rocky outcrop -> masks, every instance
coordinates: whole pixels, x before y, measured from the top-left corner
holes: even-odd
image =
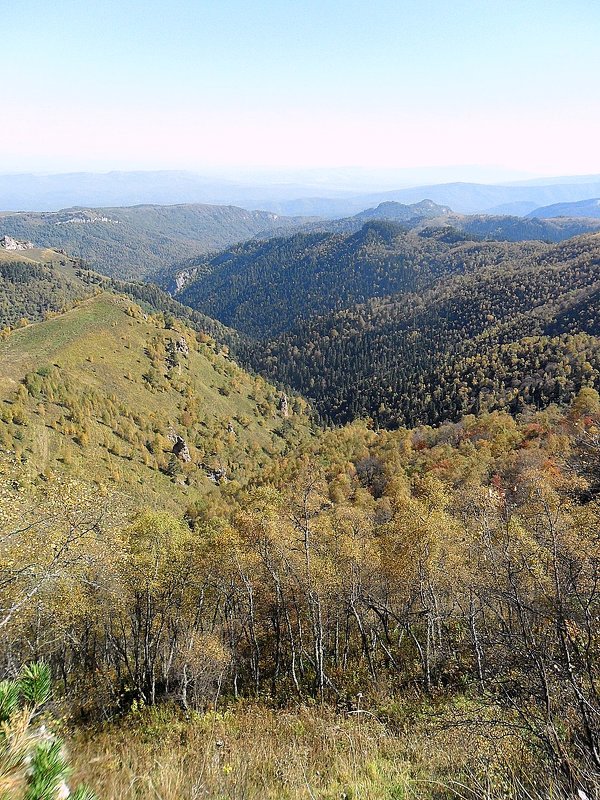
[[[33,249],[34,247],[33,243],[27,241],[23,241],[17,240],[10,236],[4,235],[0,240],[0,247],[6,250],[15,251],[23,251]]]
[[[195,278],[198,272],[198,268],[193,268],[188,270],[183,270],[179,272],[174,276],[175,292],[176,293],[180,291],[190,282]]]
[[[172,434],[168,437],[173,443],[172,453],[180,460],[185,463],[190,463],[192,459],[188,446],[184,438],[176,434]]]
[[[103,215],[99,215],[93,212],[82,211],[74,212],[62,211],[57,214],[58,218],[54,223],[55,225],[103,223],[116,224],[116,225],[121,224],[120,221]]]
[[[287,396],[285,393],[281,393],[279,400],[279,410],[283,417],[287,418],[289,415],[289,404]]]
[[[189,346],[187,341],[183,335],[180,339],[176,340],[175,344],[175,348],[176,352],[180,353],[185,356],[189,356]]]
[[[209,468],[205,468],[207,473],[208,478],[215,484],[218,485],[222,483],[226,483],[228,479],[227,478],[226,470],[222,467],[214,469]]]
[[[189,346],[187,340],[183,336],[176,340],[172,340],[167,343],[167,357],[166,359],[168,368],[172,368],[179,363],[178,358],[181,354],[186,359],[189,355]]]

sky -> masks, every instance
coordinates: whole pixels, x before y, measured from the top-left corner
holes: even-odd
[[[511,177],[600,173],[600,46],[600,0],[296,0],[0,0],[1,48],[0,172],[136,169],[184,169],[233,175],[249,172],[358,167],[366,171],[407,170],[448,175],[461,172]]]

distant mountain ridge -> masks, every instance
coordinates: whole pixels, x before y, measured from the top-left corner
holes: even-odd
[[[558,203],[535,209],[526,216],[530,217],[548,218],[567,217],[600,218],[600,198],[594,198],[575,202],[570,202]]]
[[[450,215],[453,211],[447,206],[440,205],[428,199],[410,204],[404,204],[394,201],[388,201],[380,203],[376,208],[370,208],[356,214],[354,218],[357,220],[364,221],[376,219],[383,219],[402,222],[409,221],[416,219],[425,219]]]
[[[295,181],[278,181],[273,177],[260,183],[211,177],[181,170],[38,175],[24,174],[0,175],[0,210],[56,210],[69,206],[108,207],[141,204],[169,204],[198,203],[240,206],[247,209],[261,209],[284,215],[346,217],[388,200],[409,204],[428,199],[462,213],[479,213],[483,212],[525,214],[537,208],[556,203],[580,201],[592,197],[600,197],[600,175],[556,177],[508,184],[488,184],[472,182],[428,183],[390,190],[356,191],[344,186],[318,182],[306,185]]]
[[[350,217],[334,220],[326,220],[306,224],[302,230],[311,231],[346,232],[359,230],[366,221],[383,220],[402,223],[408,228],[419,229],[427,225],[442,227],[450,226],[467,234],[472,238],[480,238],[510,241],[538,241],[558,242],[579,235],[600,229],[600,221],[577,216],[557,219],[540,219],[536,217],[523,217],[512,215],[493,215],[487,214],[467,215],[454,212],[447,206],[441,206],[428,199],[414,204],[404,204],[393,201],[388,201]]]
[[[537,207],[553,203],[577,201],[600,195],[600,176],[596,180],[586,183],[535,185],[491,185],[461,182],[409,188],[388,192],[360,196],[360,202],[373,205],[386,201],[396,201],[410,204],[427,198],[438,204],[450,206],[454,211],[464,213],[476,213],[487,212],[502,204],[513,203],[536,203]]]
[[[95,270],[114,277],[138,278],[149,274],[166,264],[210,251],[218,250],[240,241],[249,239],[260,233],[274,233],[293,228],[306,222],[306,218],[286,218],[271,212],[249,210],[232,206],[220,206],[201,204],[183,204],[170,206],[148,205],[95,208],[74,207],[54,212],[25,212],[0,214],[0,238],[4,235],[33,242],[36,246],[62,249],[87,261]]]

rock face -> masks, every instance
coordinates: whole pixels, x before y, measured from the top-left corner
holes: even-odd
[[[228,481],[226,471],[224,467],[214,469],[206,468],[208,477],[214,484],[218,485]]]
[[[279,409],[283,417],[289,417],[289,405],[287,396],[285,393],[281,393],[279,401]]]
[[[189,346],[187,340],[183,336],[175,341],[169,341],[167,345],[167,365],[170,369],[178,364],[178,356],[180,355],[186,358],[189,356]]]
[[[193,268],[188,270],[183,270],[177,273],[174,278],[175,289],[175,293],[181,291],[188,283],[192,281],[198,272],[197,268]]]
[[[188,446],[186,442],[183,438],[178,435],[174,435],[174,442],[172,451],[175,456],[185,463],[191,462],[191,457]]]
[[[21,251],[33,249],[34,246],[33,243],[26,241],[21,241],[17,240],[10,236],[6,235],[0,238],[0,247],[12,251]]]
[[[175,348],[176,352],[183,354],[185,356],[189,356],[189,346],[185,337],[182,337],[175,342]]]

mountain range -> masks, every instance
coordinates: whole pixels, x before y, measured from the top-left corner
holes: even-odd
[[[598,383],[596,305],[600,290],[600,221],[581,217],[547,218],[461,214],[427,199],[411,205],[389,201],[344,219],[308,220],[228,207],[192,206],[85,209],[4,215],[0,220],[0,234],[33,239],[34,245],[60,243],[61,249],[0,250],[0,321],[11,328],[47,320],[107,293],[174,319],[227,347],[242,366],[308,398],[321,419],[338,424],[366,414],[386,426],[439,423],[485,407],[518,410],[525,406],[568,401],[581,386]],[[85,245],[88,258],[79,257]]]
[[[307,707],[318,708],[328,721],[311,740],[320,753],[326,731],[360,726],[360,753],[369,719],[349,721],[360,700],[377,714],[370,740],[379,742],[383,723],[394,714],[390,737],[410,731],[397,760],[414,746],[414,720],[423,716],[428,747],[418,759],[431,755],[431,709],[444,714],[444,735],[459,722],[450,758],[464,751],[465,715],[472,715],[478,736],[492,718],[526,733],[515,748],[531,771],[531,735],[557,745],[556,763],[585,761],[587,710],[595,708],[597,636],[600,367],[600,221],[574,217],[549,219],[463,215],[428,200],[413,204],[387,203],[344,219],[270,221],[226,209],[77,209],[50,215],[49,231],[95,231],[87,243],[100,268],[108,231],[131,232],[131,252],[172,232],[149,268],[143,251],[134,263],[117,239],[109,277],[75,254],[0,235],[0,463],[3,535],[2,621],[7,664],[32,652],[61,669],[61,699],[71,719],[97,721],[102,744],[79,752],[101,788],[109,764],[133,763],[130,745],[110,759],[121,730],[146,749],[142,762],[156,764],[158,788],[166,757],[156,758],[155,742],[168,738],[178,796],[206,780],[205,762],[226,777],[231,744],[242,730],[232,713],[262,714],[259,697],[276,707],[272,729],[291,719],[294,754],[307,745]],[[189,233],[196,248],[203,236],[246,239],[180,262],[169,262]],[[180,765],[199,761],[195,724],[209,737],[202,769],[191,781]],[[368,797],[400,796],[386,777]],[[124,797],[133,780],[130,770],[110,797]],[[284,772],[274,794],[297,792]],[[542,764],[527,796],[540,796]],[[244,739],[257,738],[257,727],[245,722]],[[338,781],[328,796],[351,796]],[[303,710],[292,718],[286,704],[300,701]],[[522,780],[509,796],[522,796]],[[490,764],[486,748],[481,775]]]
[[[0,211],[54,211],[73,206],[109,207],[138,204],[197,204],[236,205],[250,210],[261,209],[282,215],[337,217],[348,216],[388,200],[409,204],[428,199],[462,213],[483,213],[523,215],[549,204],[579,201],[600,196],[600,175],[567,176],[512,183],[447,182],[405,185],[407,176],[397,175],[404,183],[395,189],[390,187],[391,176],[374,178],[373,183],[379,182],[380,188],[361,189],[360,182],[334,175],[317,177],[312,175],[301,176],[264,176],[232,178],[218,178],[182,171],[115,172],[105,173],[74,173],[49,175],[19,174],[0,175]]]
[[[600,218],[600,199],[594,197],[593,199],[583,200],[575,202],[568,202],[558,203],[536,209],[527,215],[529,217],[554,218],[563,217],[569,217]]]

